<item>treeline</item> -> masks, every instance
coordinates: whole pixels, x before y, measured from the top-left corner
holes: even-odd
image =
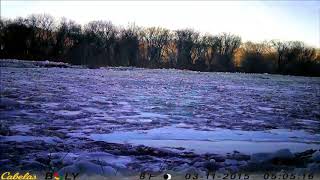
[[[184,29],[173,31],[158,27],[144,28],[133,25],[126,27],[119,27],[114,25],[108,21],[93,21],[83,26],[64,18],[57,22],[51,15],[42,14],[40,15],[31,15],[26,18],[17,18],[13,20],[7,19],[8,20],[1,19],[0,24],[0,58],[8,58],[38,60],[45,60],[60,61],[80,65],[88,65],[89,67],[112,66],[130,66],[154,68],[168,68],[187,69],[201,71],[226,71],[233,72],[237,71],[255,73],[273,73],[316,76],[320,76],[320,55],[315,48],[309,47],[303,43],[298,41],[280,42],[282,41],[274,41],[258,43],[248,42],[242,43],[241,38],[236,35],[224,33],[218,35],[202,34],[191,29]]]

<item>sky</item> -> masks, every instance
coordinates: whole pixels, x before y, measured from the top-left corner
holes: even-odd
[[[1,18],[5,18],[26,17],[31,14],[49,14],[58,19],[64,17],[74,20],[80,24],[84,24],[92,20],[107,20],[116,25],[126,26],[130,23],[134,23],[139,26],[149,27],[154,26],[159,26],[174,30],[185,28],[192,28],[203,33],[218,34],[224,32],[240,35],[244,41],[252,41],[256,42],[275,39],[284,40],[297,40],[305,42],[308,45],[320,48],[320,2],[314,1],[131,1],[46,1],[11,1],[1,0]]]

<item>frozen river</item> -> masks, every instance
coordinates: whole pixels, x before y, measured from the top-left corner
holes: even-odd
[[[185,167],[193,166],[194,159],[210,154],[215,155],[216,159],[227,159],[235,152],[249,157],[244,161],[249,162],[251,154],[260,153],[269,153],[283,149],[296,153],[312,149],[320,150],[320,78],[259,74],[223,73],[211,73],[175,70],[127,68],[103,68],[97,69],[75,68],[65,68],[15,67],[2,62],[1,67],[1,96],[0,111],[1,123],[0,140],[1,144],[0,165],[6,162],[16,162],[6,168],[46,168],[46,164],[32,155],[37,154],[45,156],[49,153],[55,153],[58,159],[63,153],[70,157],[68,163],[60,166],[72,166],[81,159],[93,164],[95,155],[89,153],[98,153],[100,158],[108,155],[110,164],[106,162],[105,167],[136,170],[146,168],[156,171],[159,164],[165,164],[166,168]],[[171,156],[176,163],[164,163],[173,153],[184,154],[179,157]],[[227,163],[219,168],[228,168]]]

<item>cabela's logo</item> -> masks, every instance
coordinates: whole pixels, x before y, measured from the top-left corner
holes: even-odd
[[[21,173],[21,174],[18,172],[14,173],[14,174],[10,172],[4,172],[3,174],[2,172],[1,179],[2,180],[36,180],[37,178],[35,174],[31,174],[28,172],[24,174]]]

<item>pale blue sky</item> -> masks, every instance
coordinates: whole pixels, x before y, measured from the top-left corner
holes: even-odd
[[[240,35],[244,41],[250,40],[257,41],[276,39],[285,40],[298,40],[306,42],[309,45],[320,47],[320,2],[314,1],[233,1],[222,2],[216,1],[151,1],[93,1],[71,1],[67,2],[63,1],[7,1],[1,0],[1,16],[7,18],[14,18],[18,16],[25,17],[30,14],[47,13],[52,15],[57,18],[66,17],[74,20],[84,25],[91,20],[110,20],[116,25],[126,25],[133,22],[140,26],[162,26],[174,30],[176,29],[189,27],[204,33],[216,34],[222,32],[228,32]]]

